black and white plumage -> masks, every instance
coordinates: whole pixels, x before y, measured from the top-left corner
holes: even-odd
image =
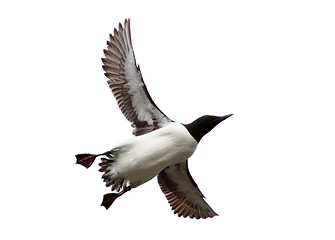
[[[102,60],[105,74],[108,78],[108,84],[113,93],[122,112],[131,123],[135,137],[102,154],[76,154],[77,163],[89,168],[97,157],[102,156],[100,166],[106,186],[117,192],[105,194],[102,205],[108,209],[115,199],[132,189],[152,179],[157,175],[158,182],[169,203],[174,211],[179,216],[194,218],[208,218],[217,215],[205,201],[203,196],[188,169],[188,159],[193,153],[202,137],[214,128],[217,124],[231,116],[231,114],[221,117],[205,115],[188,124],[180,124],[169,119],[155,104],[149,94],[142,77],[141,72],[136,62],[131,40],[130,27],[130,20],[126,19],[123,26],[119,23],[119,29],[114,29],[114,34],[110,35],[110,39],[107,43],[107,47],[104,51],[105,56]]]
[[[125,20],[124,27],[119,23],[119,30],[114,29],[114,35],[110,35],[110,39],[107,43],[107,49],[104,50],[105,58],[102,59],[105,75],[109,78],[108,82],[109,86],[113,93],[122,112],[135,129],[134,130],[133,134],[137,136],[147,133],[162,127],[171,122],[165,115],[156,105],[151,98],[142,77],[140,69],[136,62],[131,41],[130,24],[129,20]]]

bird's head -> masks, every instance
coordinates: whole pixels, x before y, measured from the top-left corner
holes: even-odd
[[[217,125],[224,120],[228,118],[234,114],[228,114],[230,115],[221,116],[205,115],[201,117],[200,117],[191,123],[187,124],[185,124],[185,126],[193,137],[197,142],[200,142],[201,138],[209,132]]]

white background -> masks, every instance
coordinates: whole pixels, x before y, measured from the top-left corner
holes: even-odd
[[[0,205],[1,239],[239,239],[335,239],[335,145],[334,81],[335,77],[335,10],[333,1],[206,1],[170,1],[163,3],[156,1],[3,1],[0,5],[1,38],[0,43],[1,165],[0,169],[1,199]],[[189,163],[191,173],[210,204],[220,216],[205,220],[179,218],[172,212],[155,179],[119,198],[108,211],[99,206],[103,195],[109,191],[102,182],[97,163],[88,170],[75,164],[75,154],[84,152],[99,153],[110,149],[122,139],[130,137],[132,129],[119,110],[106,82],[100,59],[109,33],[129,16],[135,54],[151,96],[168,117],[180,122],[187,123],[204,114],[225,115],[233,112],[234,116],[223,122],[204,138]]]

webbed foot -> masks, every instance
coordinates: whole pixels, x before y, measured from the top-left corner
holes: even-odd
[[[107,210],[113,203],[117,198],[121,196],[125,193],[131,190],[131,188],[132,187],[128,186],[124,188],[121,192],[117,193],[110,193],[106,194],[103,196],[103,200],[101,206],[104,206],[106,209]]]
[[[98,155],[90,154],[84,153],[86,154],[77,154],[76,157],[77,160],[76,163],[77,164],[83,165],[84,167],[89,168],[93,163],[97,156],[100,156]]]
[[[101,206],[104,206],[106,209],[107,210],[120,195],[119,193],[107,193],[109,194],[105,194],[103,198],[103,200]]]

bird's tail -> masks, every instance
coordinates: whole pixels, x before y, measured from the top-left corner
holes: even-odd
[[[114,148],[106,154],[104,155],[108,158],[101,158],[101,163],[99,163],[100,168],[99,171],[103,173],[102,178],[105,183],[106,183],[106,187],[111,187],[111,190],[119,192],[121,189],[125,189],[129,184],[128,180],[121,177],[120,177],[119,173],[115,167],[115,164],[117,161],[119,148]]]
[[[127,191],[131,190],[132,186],[129,186],[129,181],[118,176],[119,174],[114,168],[116,158],[119,148],[115,148],[111,150],[101,154],[90,154],[86,153],[82,154],[76,154],[77,163],[82,165],[87,168],[91,166],[97,157],[105,155],[108,158],[101,158],[101,163],[99,163],[100,168],[99,171],[103,173],[102,177],[104,182],[105,182],[107,187],[111,187],[111,191],[117,191],[117,193],[113,193],[105,194],[101,205],[108,209],[117,198],[122,195]]]
[[[113,154],[112,157],[106,158],[101,158],[101,163],[99,163],[100,168],[99,171],[103,173],[102,178],[105,183],[106,183],[106,187],[111,187],[112,192],[113,191],[116,190],[118,193],[123,187],[124,189],[127,185],[127,180],[120,178],[118,172],[114,169],[114,165],[115,161]]]

